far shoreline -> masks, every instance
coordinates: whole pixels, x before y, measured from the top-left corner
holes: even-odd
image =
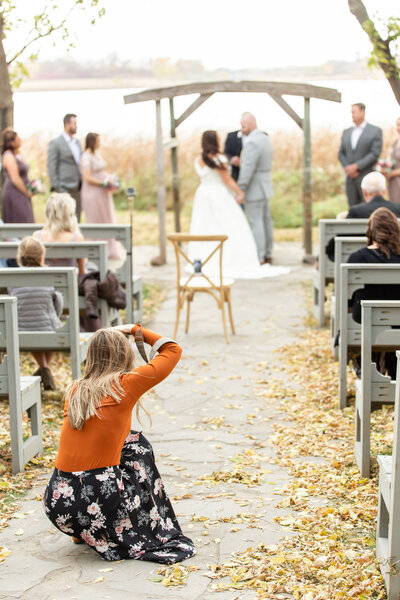
[[[21,85],[14,93],[56,91],[68,91],[114,89],[144,89],[170,86],[185,83],[190,83],[190,80],[182,81],[177,81],[143,78],[91,78],[49,79],[25,80]],[[269,79],[261,79],[264,81],[276,81],[307,82],[312,83],[318,81],[353,81],[370,79],[374,81],[379,80],[385,81],[384,76],[362,77],[339,76],[326,78],[320,76],[316,77],[308,77],[303,79],[295,78],[282,78],[277,77]]]

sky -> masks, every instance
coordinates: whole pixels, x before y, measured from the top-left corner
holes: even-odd
[[[180,58],[200,60],[207,69],[226,68],[235,69],[255,67],[269,68],[290,66],[317,65],[330,60],[353,60],[366,57],[371,49],[368,38],[349,10],[347,0],[116,0],[102,0],[107,13],[95,26],[91,26],[88,12],[78,11],[70,17],[70,28],[76,39],[76,48],[70,51],[71,57],[83,61],[97,60],[113,54],[122,60],[129,60],[140,66],[157,57],[170,57],[173,62]],[[389,14],[400,17],[400,0],[364,0],[371,17],[377,13],[383,17]],[[51,59],[66,56],[65,45],[57,39],[55,45],[49,41],[41,44],[41,59]],[[45,0],[17,0],[18,12],[26,18],[40,11]],[[19,45],[24,38],[24,29],[19,28],[6,42],[8,50]],[[70,4],[70,0],[59,2],[64,9]]]

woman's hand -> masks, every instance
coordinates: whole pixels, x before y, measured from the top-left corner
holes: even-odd
[[[111,330],[117,330],[124,334],[125,335],[131,335],[132,331],[132,328],[136,325],[132,324],[128,324],[124,325],[120,325],[108,328]]]

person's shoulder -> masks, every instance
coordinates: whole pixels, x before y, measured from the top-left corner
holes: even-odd
[[[347,261],[349,263],[367,262],[366,261],[367,257],[368,259],[369,252],[368,248],[366,246],[352,253],[349,257]]]
[[[52,139],[49,143],[49,147],[53,147],[57,146],[61,143],[63,139],[63,135],[61,133],[60,135]]]
[[[3,164],[9,164],[17,162],[17,158],[15,154],[10,150],[6,150],[3,154],[2,156],[2,160]]]
[[[366,203],[361,203],[350,207],[350,208],[348,212],[347,219],[357,218],[361,218],[365,216],[368,212],[368,208]]]
[[[395,203],[388,200],[387,200],[383,206],[387,207],[390,210],[397,216],[400,216],[400,203]]]
[[[370,123],[367,123],[366,128],[367,129],[371,132],[375,133],[382,134],[382,128],[379,127]]]

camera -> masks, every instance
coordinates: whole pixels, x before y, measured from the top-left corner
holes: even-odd
[[[136,188],[134,187],[128,187],[127,190],[127,195],[130,196],[135,196],[136,192]]]

